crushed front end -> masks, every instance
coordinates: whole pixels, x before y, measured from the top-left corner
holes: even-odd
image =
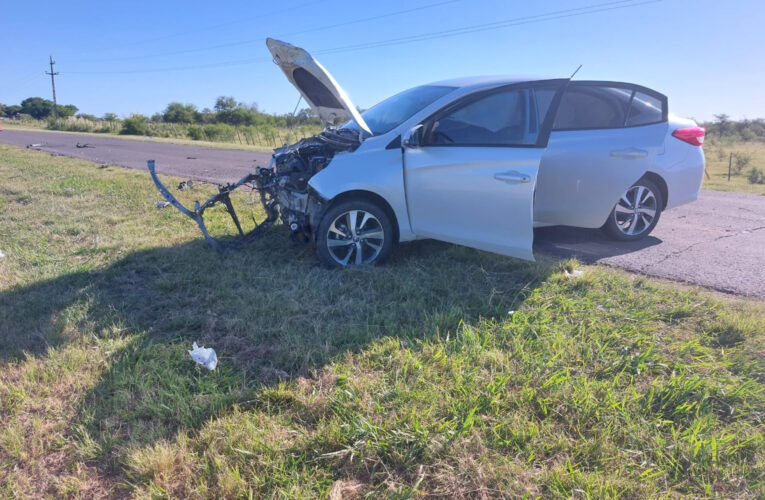
[[[193,210],[184,207],[158,178],[153,160],[148,161],[147,167],[158,190],[169,203],[196,222],[210,246],[221,253],[235,249],[260,236],[280,218],[285,226],[289,227],[294,242],[309,243],[328,202],[311,189],[308,182],[314,175],[328,166],[335,154],[354,151],[361,143],[360,134],[357,130],[327,128],[320,134],[274,150],[269,167],[256,167],[255,171],[236,182],[218,186],[218,192],[203,203],[195,202]],[[257,191],[266,216],[262,222],[256,223],[252,230],[245,232],[231,200],[231,192],[243,186]],[[230,216],[239,233],[225,242],[213,237],[207,229],[204,218],[205,210],[216,205],[222,205]]]

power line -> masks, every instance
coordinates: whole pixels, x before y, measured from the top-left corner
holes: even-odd
[[[342,46],[320,50],[312,51],[313,55],[332,54],[412,43],[507,28],[522,25],[549,21],[635,7],[661,2],[663,0],[618,0],[577,8],[560,10],[542,14],[508,19],[500,21],[446,30],[353,45]],[[71,71],[66,74],[130,74],[178,71],[246,65],[256,62],[271,60],[270,56],[253,58],[200,65],[147,69],[140,69],[121,71],[89,71],[83,72]]]
[[[462,1],[464,0],[446,0],[421,6],[353,20],[329,25],[322,26],[294,32],[274,35],[275,38],[292,36],[362,23],[428,9]],[[215,45],[147,55],[128,56],[113,58],[89,59],[79,60],[83,62],[120,61],[142,59],[207,51],[212,50],[246,45],[259,44],[263,42],[262,38],[251,39]]]
[[[294,6],[274,10],[259,14],[253,17],[241,18],[233,21],[200,27],[193,29],[153,38],[141,40],[126,44],[120,46],[133,46],[177,37],[192,33],[196,34],[200,32],[224,27],[270,16],[296,10],[315,4],[322,3],[326,3],[327,0],[310,0]]]

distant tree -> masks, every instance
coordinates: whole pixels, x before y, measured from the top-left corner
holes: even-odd
[[[219,113],[224,112],[231,111],[237,108],[238,104],[236,100],[232,97],[221,96],[216,99],[214,107],[215,111]]]
[[[714,115],[718,129],[719,136],[721,137],[728,132],[730,123],[729,115],[725,114],[718,114]]]
[[[36,119],[44,119],[51,115],[53,111],[53,102],[39,97],[31,97],[21,101],[21,113],[29,114]]]
[[[6,113],[7,106],[4,104],[0,103],[0,116],[4,116],[3,117],[7,116]]]
[[[103,115],[102,119],[106,121],[112,122],[117,120],[118,118],[118,116],[114,113],[108,112]]]
[[[5,113],[8,118],[13,117],[20,113],[21,113],[21,106],[17,105],[7,105],[5,109]]]
[[[199,113],[196,107],[192,104],[187,104],[185,105],[178,102],[171,102],[166,108],[163,113],[163,121],[171,123],[186,123],[188,124],[197,122],[199,119]]]
[[[97,121],[98,119],[97,117],[91,114],[83,113],[79,113],[75,115],[78,117],[76,118],[81,118],[81,119],[93,121]]]
[[[70,104],[68,105],[61,105],[57,106],[58,116],[64,118],[68,117],[73,116],[77,113],[78,109],[76,106]]]

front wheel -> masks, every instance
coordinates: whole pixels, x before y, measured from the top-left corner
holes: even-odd
[[[388,258],[394,245],[394,233],[391,219],[383,209],[376,204],[365,200],[350,200],[338,204],[330,208],[324,215],[319,225],[316,238],[317,255],[321,262],[330,267],[336,268],[363,265],[372,265],[381,263]]]
[[[654,182],[648,179],[642,179],[637,182],[624,193],[616,204],[603,228],[612,238],[623,241],[632,241],[640,239],[648,235],[655,227],[660,217],[663,204],[662,192]]]

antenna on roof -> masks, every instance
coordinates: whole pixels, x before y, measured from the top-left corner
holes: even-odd
[[[577,69],[573,72],[569,79],[569,80],[573,79],[573,78],[578,72],[582,67],[582,64],[580,64]]]

